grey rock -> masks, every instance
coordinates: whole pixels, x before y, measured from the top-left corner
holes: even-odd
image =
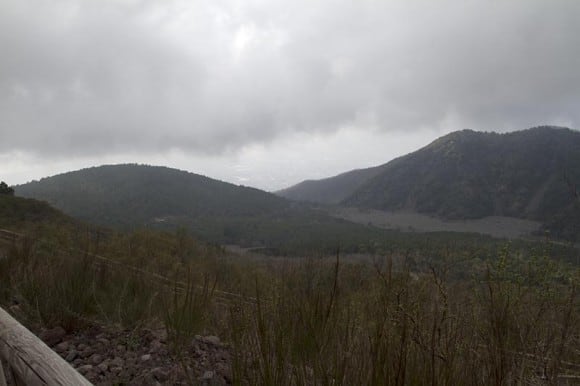
[[[90,359],[91,364],[96,365],[98,365],[102,363],[103,362],[103,358],[101,355],[97,354],[93,354],[90,358],[89,361]]]
[[[91,371],[93,370],[93,366],[88,364],[86,365],[84,365],[77,368],[77,371],[82,374],[85,375]]]
[[[161,384],[155,379],[153,375],[147,372],[146,372],[133,379],[129,384],[129,385],[142,386],[156,386]]]
[[[102,344],[102,345],[106,347],[110,345],[110,340],[105,338],[99,338],[97,341]]]
[[[156,380],[160,382],[164,382],[168,380],[169,376],[169,372],[168,371],[164,371],[162,368],[158,367],[151,370],[151,373]]]
[[[75,350],[70,350],[66,357],[65,358],[66,361],[69,362],[69,363],[74,361],[78,356],[78,352]]]
[[[115,366],[117,367],[110,367],[110,372],[111,372],[115,374],[121,373],[120,372],[124,369],[121,367]]]
[[[103,373],[107,372],[109,368],[109,366],[105,361],[97,366],[98,369]]]
[[[39,336],[40,339],[49,346],[53,346],[61,342],[66,335],[66,331],[60,326],[52,329],[46,330],[40,333]]]
[[[121,367],[121,368],[125,365],[125,361],[123,358],[119,357],[115,357],[111,362],[111,366],[117,367]]]
[[[94,351],[92,348],[88,347],[84,350],[78,353],[81,358],[87,358],[91,357],[94,353]]]
[[[152,330],[152,335],[157,339],[162,342],[165,343],[167,342],[168,335],[166,329],[158,329],[153,331]]]
[[[163,345],[159,340],[155,340],[151,342],[150,346],[149,353],[156,353],[160,351],[163,346]]]
[[[97,379],[97,375],[93,368],[92,370],[87,371],[84,375],[86,379],[92,382],[94,382],[95,379]]]
[[[221,346],[221,342],[219,338],[220,337],[215,336],[211,335],[213,336],[206,336],[204,339],[205,342],[208,343],[219,346],[220,344]]]
[[[61,353],[67,351],[69,348],[69,343],[65,341],[60,343],[55,346],[55,351],[59,353]]]

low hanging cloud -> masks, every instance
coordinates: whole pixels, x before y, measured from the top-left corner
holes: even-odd
[[[580,1],[515,0],[507,2],[480,0],[435,1],[311,0],[282,1],[104,0],[9,0],[0,3],[0,153],[23,151],[41,156],[119,154],[126,152],[160,152],[172,149],[209,154],[233,151],[247,144],[265,142],[296,132],[332,132],[348,126],[363,130],[476,129],[507,130],[552,123],[577,127],[580,117],[580,22]]]

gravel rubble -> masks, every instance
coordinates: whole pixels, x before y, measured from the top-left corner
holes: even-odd
[[[74,334],[68,334],[60,327],[41,331],[38,335],[42,340],[91,382],[96,385],[186,385],[190,384],[209,385],[231,385],[231,357],[229,347],[216,336],[202,336],[196,335],[186,347],[181,355],[175,355],[170,348],[165,330],[140,329],[135,331],[107,329],[100,327],[92,327],[85,331]]]

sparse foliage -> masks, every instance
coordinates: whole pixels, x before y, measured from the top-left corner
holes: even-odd
[[[274,260],[221,259],[221,250],[202,245],[182,232],[171,234],[147,230],[126,234],[106,234],[99,237],[99,252],[117,263],[103,266],[91,255],[97,246],[94,233],[79,229],[69,230],[47,227],[9,252],[8,258],[0,259],[0,304],[19,298],[19,308],[27,320],[74,329],[93,322],[118,323],[128,328],[162,322],[168,331],[174,354],[187,370],[190,359],[182,344],[196,334],[216,334],[231,345],[234,384],[271,385],[382,385],[457,384],[480,385],[529,384],[565,384],[567,377],[580,376],[580,307],[578,267],[560,263],[552,258],[550,250],[522,251],[507,245],[485,259],[451,248],[426,252],[412,251],[364,262],[337,257]],[[164,275],[186,283],[185,287],[158,280],[147,272]],[[220,289],[240,296],[226,299],[216,296]]]
[[[14,190],[13,188],[8,186],[3,180],[1,183],[0,181],[0,194],[9,195],[14,195]]]

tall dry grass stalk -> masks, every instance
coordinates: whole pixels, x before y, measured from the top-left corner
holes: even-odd
[[[180,345],[198,333],[216,333],[232,345],[234,383],[264,385],[490,385],[575,384],[580,374],[580,323],[579,268],[556,263],[545,250],[532,254],[513,253],[508,246],[497,255],[485,260],[475,260],[460,251],[435,251],[427,257],[411,253],[376,260],[372,263],[346,262],[337,254],[333,259],[272,260],[252,261],[222,257],[220,251],[196,243],[181,232],[176,235],[142,231],[127,235],[112,235],[95,240],[81,233],[74,235],[53,231],[21,244],[0,261],[0,301],[10,304],[15,302],[31,323],[62,326],[74,330],[92,321],[118,324],[130,328],[152,323],[163,323],[168,330],[175,351],[186,368],[188,359]],[[165,275],[185,284],[178,293],[164,282],[121,267],[138,264],[140,270]],[[91,256],[95,252],[117,258],[118,266],[98,265]],[[229,298],[217,297],[218,289],[243,294]]]

